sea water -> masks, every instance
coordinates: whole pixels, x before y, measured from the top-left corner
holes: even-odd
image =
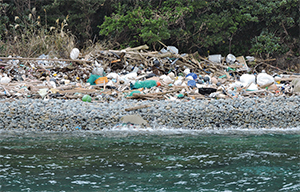
[[[119,131],[88,134],[82,130],[77,133],[13,134],[0,136],[0,191],[300,191],[300,134],[294,134],[282,132],[278,133],[248,134],[234,133],[200,133],[184,131],[177,132],[167,131],[140,131],[133,130],[125,132]]]

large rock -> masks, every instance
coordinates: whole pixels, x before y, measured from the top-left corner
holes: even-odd
[[[294,92],[296,92],[300,93],[300,78],[296,78],[298,79],[294,79],[291,84],[294,86]]]
[[[147,121],[146,121],[139,115],[128,115],[121,117],[121,121],[125,123],[129,123],[141,125],[147,125]]]

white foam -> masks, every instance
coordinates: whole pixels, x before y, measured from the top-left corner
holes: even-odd
[[[36,131],[16,130],[0,130],[0,137],[9,137],[28,136],[35,135],[35,136],[39,135],[43,136],[44,135],[60,135],[85,136],[93,135],[112,136],[122,136],[149,135],[198,135],[209,134],[232,135],[238,135],[236,134],[245,135],[251,135],[274,134],[300,134],[300,127],[284,128],[259,128],[255,129],[239,128],[230,128],[210,129],[212,128],[194,129],[176,128],[160,126],[162,127],[145,127],[135,126],[129,125],[131,126],[116,126],[112,128],[105,128],[101,130],[94,131],[90,130],[78,130],[61,132],[51,131]]]

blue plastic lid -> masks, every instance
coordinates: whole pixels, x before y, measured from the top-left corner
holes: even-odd
[[[197,79],[197,75],[194,73],[190,73],[186,75],[186,77],[191,76],[192,76],[194,80]]]
[[[196,87],[196,82],[193,80],[189,80],[187,83],[188,86],[192,88],[195,87]]]

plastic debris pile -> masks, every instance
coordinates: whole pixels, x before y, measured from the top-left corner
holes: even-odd
[[[152,52],[146,51],[149,46],[143,45],[138,47],[121,50],[96,50],[85,55],[81,54],[78,48],[74,48],[70,54],[70,59],[51,58],[47,55],[42,55],[37,58],[5,57],[0,57],[0,98],[37,98],[48,99],[52,98],[63,99],[79,99],[85,102],[104,102],[115,101],[123,99],[158,100],[213,99],[220,99],[244,97],[260,97],[284,95],[288,96],[300,94],[300,75],[281,70],[268,64],[267,61],[257,59],[251,56],[236,56],[229,54],[225,57],[219,54],[202,57],[198,53],[190,54],[180,54],[178,49],[173,46],[165,46],[163,50]],[[259,71],[262,66],[266,67]]]

